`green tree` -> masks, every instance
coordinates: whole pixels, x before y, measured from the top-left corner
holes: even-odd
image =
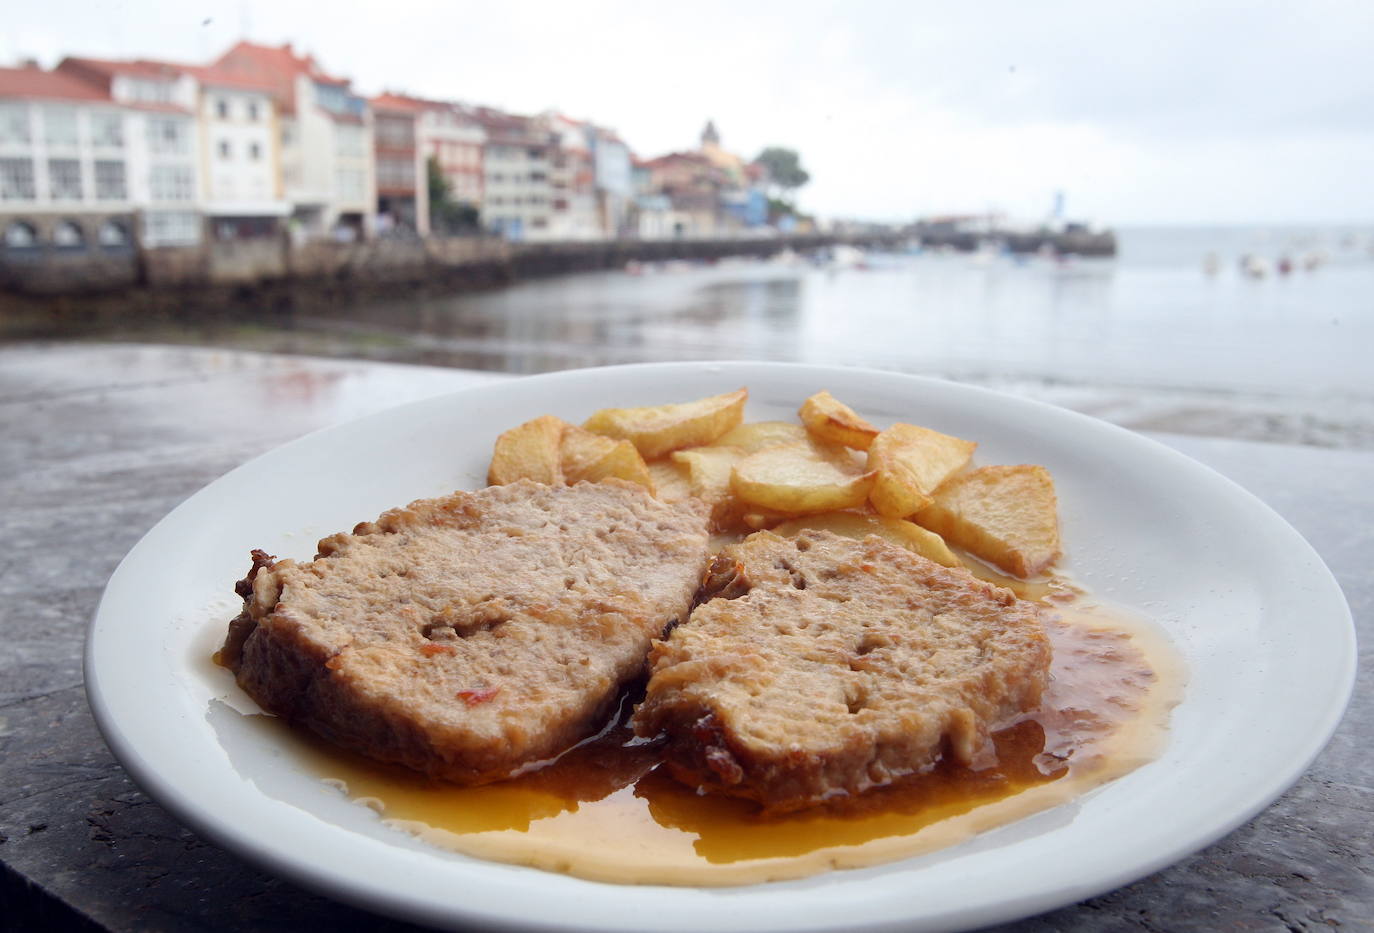
[[[432,156],[427,160],[427,182],[432,230],[448,233],[473,232],[480,229],[480,213],[475,206],[454,200],[450,183],[443,173],[436,158]]]
[[[810,174],[802,167],[799,155],[795,150],[782,147],[767,147],[759,155],[755,161],[763,166],[768,172],[771,186],[779,199],[787,199],[797,189],[808,183]]]

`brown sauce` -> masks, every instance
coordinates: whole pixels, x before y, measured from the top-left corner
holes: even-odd
[[[1182,691],[1182,667],[1166,639],[1143,621],[1090,603],[1084,594],[1063,583],[1018,585],[1021,595],[1050,604],[1061,618],[1049,626],[1054,652],[1051,683],[1039,710],[993,735],[993,747],[973,769],[944,763],[903,783],[794,814],[767,816],[745,801],[697,794],[661,773],[657,745],[634,739],[625,725],[632,697],[602,734],[567,753],[551,765],[515,779],[477,788],[454,787],[357,757],[292,733],[309,768],[356,800],[372,805],[387,822],[440,847],[475,856],[620,883],[730,885],[800,877],[839,867],[859,867],[929,852],[1067,801],[1152,759],[1161,747],[1169,713]]]

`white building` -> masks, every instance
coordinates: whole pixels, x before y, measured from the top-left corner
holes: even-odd
[[[149,68],[115,77],[78,67],[47,71],[31,66],[17,69],[0,69],[0,220],[6,242],[14,246],[25,240],[66,248],[94,243],[108,248],[131,242],[136,234],[146,245],[191,244],[200,240],[195,153],[194,84]]]
[[[490,231],[514,241],[549,239],[553,236],[552,219],[554,203],[554,190],[551,178],[557,146],[548,129],[535,119],[509,114],[489,108],[478,108],[474,113],[487,136],[483,154],[484,184],[481,216],[484,226]]]
[[[198,114],[200,129],[199,163],[205,167],[202,191],[203,207],[212,236],[221,240],[276,236],[292,207],[284,196],[281,171],[279,116],[272,93],[259,82],[237,79],[213,68],[198,68],[194,72],[200,83]]]
[[[631,152],[628,145],[612,130],[596,127],[592,135],[595,180],[601,224],[606,237],[619,237],[633,234],[630,215],[635,192]]]
[[[148,201],[153,204],[184,197],[189,165],[193,171],[192,188],[195,206],[207,224],[211,236],[220,240],[276,236],[289,207],[282,199],[278,177],[274,102],[269,89],[259,80],[227,75],[214,68],[145,60],[127,62],[68,57],[59,66],[60,71],[107,86],[115,100],[153,111],[147,117],[151,183]],[[171,106],[180,111],[174,118],[166,110]]]
[[[418,118],[417,134],[422,164],[433,158],[448,184],[452,199],[457,203],[480,208],[484,199],[484,150],[488,134],[471,109],[458,104],[439,102],[428,102]]]
[[[629,209],[635,195],[630,149],[613,131],[586,121],[575,120],[551,111],[540,118],[555,138],[558,148],[552,159],[554,166],[552,177],[554,190],[553,237],[563,239],[605,239],[630,234]]]
[[[552,204],[550,238],[562,240],[580,240],[603,239],[606,235],[599,215],[593,151],[595,128],[588,123],[551,112],[540,116],[540,123],[548,129],[556,146],[551,157]]]
[[[256,82],[269,89],[277,113],[282,198],[289,203],[291,231],[304,237],[329,235],[342,240],[371,236],[375,227],[376,194],[372,114],[365,100],[352,91],[350,81],[327,74],[311,56],[298,54],[289,43],[278,47],[239,42],[210,67],[221,76],[243,82]]]

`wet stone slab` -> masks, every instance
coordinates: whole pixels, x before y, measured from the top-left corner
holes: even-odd
[[[319,897],[261,871],[191,833],[134,786],[110,755],[94,726],[82,687],[80,660],[84,630],[110,572],[144,533],[185,497],[249,457],[311,429],[402,402],[500,377],[470,372],[179,348],[58,345],[0,349],[0,486],[5,552],[0,558],[0,809],[0,929],[178,930],[399,930],[411,928]],[[1341,581],[1354,612],[1362,646],[1356,695],[1336,737],[1296,786],[1261,814],[1214,845],[1141,881],[1069,908],[998,928],[1005,931],[1374,930],[1374,792],[1369,785],[1374,759],[1367,737],[1374,732],[1374,592],[1367,566],[1374,540],[1374,453],[1162,435],[1160,439],[1222,471],[1267,501],[1307,537]]]

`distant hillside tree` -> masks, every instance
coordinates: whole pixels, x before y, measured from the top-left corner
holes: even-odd
[[[809,181],[810,175],[802,166],[798,153],[794,150],[782,147],[766,147],[755,160],[769,172],[770,184],[775,190],[774,195],[782,199],[790,199],[790,195]]]
[[[427,160],[427,181],[432,229],[444,233],[471,233],[480,230],[480,213],[475,206],[454,200],[450,183],[443,173],[436,158],[432,156]]]

